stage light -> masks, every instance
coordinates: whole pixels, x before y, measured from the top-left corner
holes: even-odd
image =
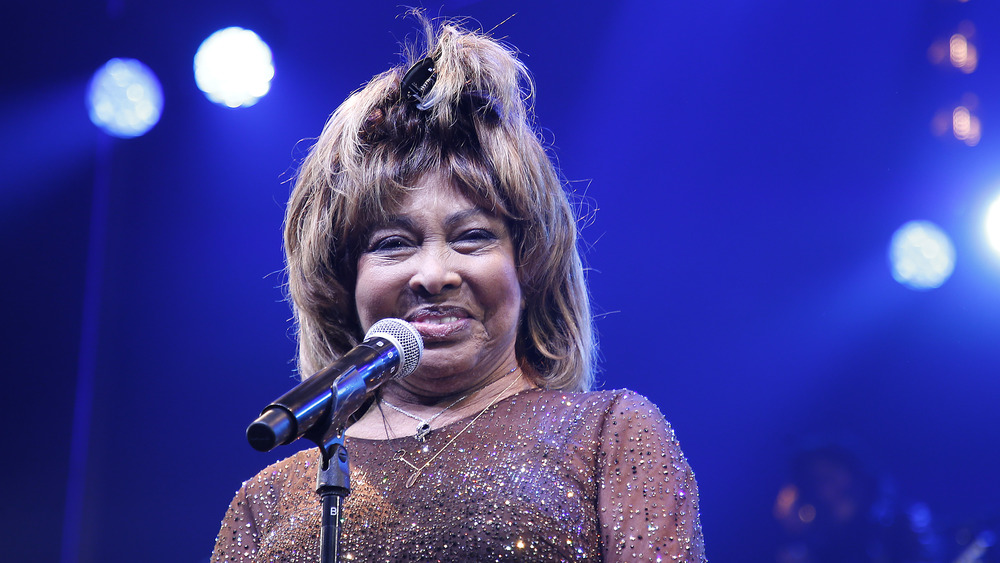
[[[997,252],[1000,253],[1000,195],[990,206],[986,215],[985,228],[988,239],[990,243]]]
[[[87,96],[88,109],[91,121],[110,135],[121,138],[131,138],[143,135],[156,125],[162,113],[163,95],[159,81],[150,69],[137,59],[110,59],[106,64],[96,71],[90,83]]]
[[[981,137],[981,125],[978,117],[971,112],[966,106],[958,106],[953,110],[952,119],[952,130],[955,138],[961,140],[971,147],[977,145]]]
[[[939,287],[952,275],[955,263],[955,251],[950,239],[940,228],[928,221],[910,221],[899,228],[891,239],[889,257],[894,279],[905,286],[915,290],[927,290]]]
[[[955,33],[950,39],[949,44],[949,57],[952,65],[967,74],[974,72],[978,64],[978,55],[977,50],[974,45],[970,43],[967,37],[959,33]]]
[[[274,72],[271,50],[255,32],[237,27],[230,27],[215,32],[200,45],[194,58],[195,79],[198,86],[211,101],[231,108],[252,106],[269,91]]]

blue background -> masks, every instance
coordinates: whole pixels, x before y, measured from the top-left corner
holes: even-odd
[[[997,517],[1000,500],[1000,352],[1000,259],[987,248],[980,228],[986,204],[999,193],[1000,7],[987,1],[914,0],[613,2],[426,2],[431,15],[469,15],[517,47],[536,77],[538,122],[591,219],[583,232],[603,357],[602,387],[629,387],[652,398],[673,424],[699,479],[708,555],[714,561],[772,561],[773,502],[796,447],[817,437],[849,441],[894,482],[901,498],[927,502],[946,541],[955,527]],[[0,90],[0,182],[5,430],[1,551],[8,561],[206,561],[226,506],[242,480],[291,449],[261,455],[246,444],[243,430],[261,407],[293,385],[294,344],[282,291],[281,221],[294,167],[331,111],[353,90],[397,61],[398,42],[415,32],[395,1],[335,2],[312,0],[41,2],[7,1],[0,26],[4,62]],[[194,85],[191,57],[205,36],[231,24],[255,29],[272,47],[277,71],[270,94],[249,109],[230,110],[209,103]],[[108,138],[89,122],[83,100],[90,75],[110,57],[137,57],[158,73],[166,103],[161,122],[147,136],[127,141]],[[885,257],[892,231],[911,218],[935,221],[953,237],[958,255],[954,276],[939,290],[915,293],[892,280]],[[981,64],[973,75],[931,65],[926,54],[932,42],[948,38],[963,20],[974,22]],[[978,95],[984,137],[976,147],[930,133],[932,116],[955,106],[966,92]]]

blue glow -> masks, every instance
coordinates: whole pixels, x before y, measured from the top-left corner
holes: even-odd
[[[159,121],[163,106],[163,93],[159,82],[152,70],[138,60],[114,58],[110,60],[95,73],[90,83],[87,98],[88,108],[91,121],[110,135],[121,138],[131,138],[141,136],[150,130]]]
[[[898,229],[892,237],[889,254],[893,277],[898,282],[914,290],[927,290],[939,287],[952,275],[955,263],[955,251],[951,240],[939,227],[928,221],[910,221]]]
[[[987,213],[985,223],[985,228],[987,237],[994,250],[1000,253],[1000,195],[990,206]]]
[[[269,91],[274,72],[271,50],[255,32],[237,27],[230,27],[215,32],[202,43],[194,58],[195,79],[198,86],[211,101],[231,108],[252,106]]]

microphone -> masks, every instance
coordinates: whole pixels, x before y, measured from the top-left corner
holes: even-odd
[[[401,319],[387,318],[376,322],[368,331],[363,342],[326,368],[308,378],[264,408],[261,414],[247,429],[247,437],[251,446],[258,451],[267,452],[279,445],[287,444],[307,434],[317,434],[321,439],[326,430],[337,425],[342,429],[349,418],[380,385],[392,379],[401,379],[414,371],[420,361],[423,350],[423,341],[414,327]]]

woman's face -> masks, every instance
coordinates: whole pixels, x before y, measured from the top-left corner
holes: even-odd
[[[423,359],[416,372],[402,381],[405,386],[430,392],[455,392],[515,366],[515,343],[521,305],[521,288],[518,280],[511,237],[503,220],[479,208],[454,188],[447,177],[439,173],[428,173],[415,183],[417,188],[408,193],[397,212],[386,224],[378,225],[363,243],[358,269],[355,303],[363,330],[382,318],[395,317],[410,321],[423,337],[425,346]]]

